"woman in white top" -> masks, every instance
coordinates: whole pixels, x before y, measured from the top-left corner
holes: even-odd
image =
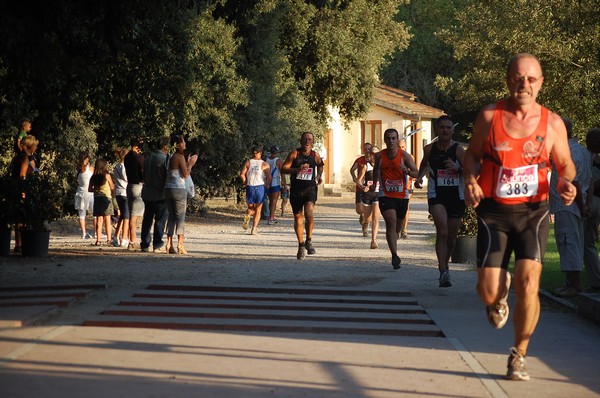
[[[167,253],[176,254],[188,254],[184,247],[185,219],[187,204],[187,192],[185,184],[185,180],[190,174],[192,168],[196,163],[198,155],[193,155],[189,156],[187,162],[184,154],[186,147],[186,143],[182,135],[176,135],[171,138],[171,147],[175,147],[175,153],[168,158],[167,163],[167,173],[165,187],[165,200],[169,214],[168,216],[166,249]],[[178,239],[177,250],[173,243],[173,236],[176,232]]]
[[[85,153],[81,152],[78,159],[77,174],[77,188],[75,196],[75,208],[78,212],[79,219],[79,223],[82,233],[82,239],[90,239],[91,235],[86,231],[86,217],[88,211],[92,212],[93,210],[94,198],[93,193],[88,191],[89,182],[94,170],[94,169],[90,164],[89,156]],[[94,232],[96,229],[96,219],[94,216]]]

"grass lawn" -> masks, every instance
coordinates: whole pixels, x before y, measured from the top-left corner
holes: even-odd
[[[545,290],[551,292],[556,288],[564,284],[565,280],[565,276],[560,270],[559,256],[554,235],[554,225],[550,223],[550,233],[548,238],[546,254],[544,260],[543,269],[541,277],[540,288]],[[582,277],[584,289],[589,287],[587,275],[585,268],[582,272]]]

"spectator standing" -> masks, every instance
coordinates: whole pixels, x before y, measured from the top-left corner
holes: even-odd
[[[558,174],[553,166],[550,184],[550,211],[554,216],[554,224],[555,238],[559,254],[561,271],[565,274],[566,281],[564,285],[554,290],[553,294],[560,297],[570,297],[578,295],[583,289],[581,277],[584,255],[584,220],[589,214],[589,207],[586,208],[587,195],[591,180],[591,172],[592,162],[590,152],[573,137],[573,125],[569,118],[562,118],[567,132],[569,150],[576,169],[576,176],[572,183],[576,189],[576,196],[574,202],[569,205],[564,205],[557,188],[558,180]]]
[[[592,181],[588,190],[587,205],[590,216],[584,220],[584,263],[586,270],[590,287],[594,291],[600,291],[600,259],[596,245],[598,234],[598,226],[600,222],[600,155],[600,128],[591,128],[586,135],[586,145],[592,154],[593,161],[592,174]]]
[[[20,150],[11,161],[11,174],[12,178],[16,183],[17,189],[13,193],[15,202],[19,204],[15,217],[16,224],[15,233],[15,246],[14,251],[18,253],[22,250],[21,232],[22,224],[27,220],[27,202],[25,181],[37,170],[35,156],[39,143],[35,136],[29,135],[22,139],[20,143]]]
[[[144,212],[144,203],[141,196],[144,178],[143,172],[144,162],[144,157],[141,152],[141,147],[143,144],[143,140],[136,138],[131,138],[131,148],[124,159],[124,164],[128,181],[127,188],[127,197],[130,216],[130,233],[128,249],[136,249],[139,245],[137,238],[137,222]]]
[[[168,211],[167,239],[166,252],[172,254],[188,254],[184,246],[185,224],[185,219],[187,204],[187,191],[185,183],[185,179],[190,175],[191,171],[197,160],[198,155],[190,155],[186,161],[185,157],[186,143],[185,138],[179,134],[171,138],[171,147],[175,147],[175,152],[168,159],[167,173],[165,187],[165,195]],[[173,234],[177,234],[178,240],[177,250],[173,243]]]
[[[127,175],[124,164],[124,159],[128,152],[128,149],[124,148],[119,148],[114,151],[117,158],[117,163],[114,168],[112,176],[115,187],[115,197],[119,211],[119,218],[115,234],[113,245],[120,245],[121,247],[128,248],[129,242],[130,226],[129,228],[130,214],[127,198],[127,186],[128,184]]]
[[[77,174],[77,186],[74,204],[75,208],[78,212],[78,218],[79,224],[82,234],[82,239],[90,239],[91,235],[87,233],[86,222],[87,212],[90,211],[93,215],[94,194],[88,190],[89,186],[89,182],[93,174],[94,169],[90,164],[89,156],[85,153],[81,152],[78,157]],[[93,228],[95,232],[97,219],[93,218]]]
[[[169,141],[169,137],[161,137],[151,144],[151,152],[145,156],[144,165],[144,183],[142,191],[142,198],[144,202],[144,212],[141,229],[141,241],[140,246],[142,252],[148,252],[151,242],[153,247],[153,251],[159,253],[166,253],[165,246],[163,239],[168,213],[164,195],[167,171],[167,157]],[[153,234],[151,231],[154,222]]]
[[[111,177],[106,160],[102,159],[96,160],[93,174],[90,179],[88,191],[94,193],[94,200],[93,215],[97,218],[96,229],[96,237],[95,246],[101,246],[102,227],[104,224],[107,239],[106,243],[111,245],[112,228],[111,217],[114,212],[112,201],[112,192],[114,189],[114,184]]]

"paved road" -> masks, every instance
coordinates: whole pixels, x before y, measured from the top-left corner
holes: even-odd
[[[125,252],[111,248],[99,249],[74,239],[77,230],[57,229],[53,234],[50,259],[25,259],[14,257],[0,261],[0,287],[57,284],[107,284],[107,289],[94,291],[89,297],[37,326],[0,330],[0,397],[105,397],[112,396],[135,397],[426,397],[600,397],[600,327],[560,307],[545,302],[540,323],[531,343],[528,363],[532,381],[511,383],[502,379],[513,332],[510,323],[500,332],[490,328],[474,291],[475,273],[471,265],[452,265],[453,288],[443,289],[437,287],[437,270],[431,237],[433,228],[427,217],[425,201],[415,200],[411,205],[410,240],[400,241],[402,268],[393,272],[382,232],[379,250],[369,250],[369,240],[362,237],[350,199],[326,199],[319,202],[314,240],[318,254],[300,262],[295,259],[296,245],[290,216],[274,226],[261,226],[259,236],[250,236],[240,228],[241,218],[228,218],[236,209],[220,209],[221,218],[208,218],[189,226],[187,245],[190,256],[171,256]],[[147,328],[82,326],[84,321],[98,316],[103,311],[153,284],[307,289],[409,292],[446,337],[244,331],[176,330]]]

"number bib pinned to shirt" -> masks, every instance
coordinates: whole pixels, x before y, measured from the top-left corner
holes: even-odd
[[[389,180],[389,179],[385,181],[385,191],[388,192],[403,192],[404,190],[405,184],[403,180]]]
[[[296,180],[311,181],[313,178],[313,168],[308,168],[299,170],[296,175]]]
[[[460,177],[458,171],[455,170],[439,169],[438,168],[437,173],[436,185],[439,187],[450,187],[459,186],[459,179]]]
[[[538,176],[538,164],[533,164],[535,165],[524,166],[512,169],[508,168],[500,167],[495,195],[501,198],[508,198],[531,197],[537,195],[539,183]]]

